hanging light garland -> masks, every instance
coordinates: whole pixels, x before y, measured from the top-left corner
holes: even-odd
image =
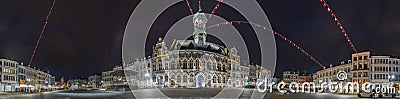
[[[44,32],[45,32],[48,22],[48,20],[53,11],[53,10],[55,7],[56,0],[53,0],[53,2],[49,11],[46,17],[45,16],[45,21],[43,25],[38,39],[34,48],[33,52],[29,61],[28,67],[29,66],[30,66],[33,60],[38,48],[40,41],[42,38]]]
[[[206,28],[210,28],[222,26],[226,26],[236,24],[238,25],[243,24],[249,24],[255,27],[265,30],[271,31],[272,34],[279,36],[282,40],[287,41],[291,45],[297,49],[301,52],[308,57],[322,68],[325,68],[325,66],[324,66],[318,61],[317,60],[317,59],[312,56],[307,52],[295,43],[279,33],[278,33],[272,29],[262,25],[254,23],[255,22],[239,21],[231,21],[227,22],[224,22],[212,25]]]
[[[334,20],[341,31],[341,32],[344,36],[346,40],[351,47],[354,52],[357,53],[357,51],[354,45],[350,39],[347,33],[343,27],[342,24],[337,17],[332,9],[327,3],[325,0],[319,0],[322,5],[330,15]]]
[[[191,8],[191,7],[188,0],[185,0],[188,8],[189,8],[189,10],[192,16],[194,14],[192,9]]]

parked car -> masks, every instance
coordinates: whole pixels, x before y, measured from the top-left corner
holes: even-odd
[[[186,88],[186,86],[178,85],[173,86],[176,88]]]
[[[394,93],[391,94],[387,93],[378,93],[378,97],[381,98],[387,97],[391,98],[395,98],[396,96],[396,94]]]
[[[245,89],[246,88],[254,89],[255,87],[255,85],[245,85]]]
[[[362,91],[360,92],[356,95],[360,98],[372,98],[377,96],[378,95],[374,93],[376,92],[368,92]]]

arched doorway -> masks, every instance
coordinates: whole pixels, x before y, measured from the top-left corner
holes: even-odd
[[[204,77],[204,74],[201,72],[197,74],[196,77],[196,88],[201,88],[205,87],[206,81]]]

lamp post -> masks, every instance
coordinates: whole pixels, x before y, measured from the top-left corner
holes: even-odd
[[[104,80],[100,81],[102,87],[104,87],[104,81],[102,81]]]
[[[146,83],[146,87],[148,87],[149,83],[150,76],[149,73],[146,73],[145,75]]]
[[[395,80],[395,76],[393,75],[389,76],[391,75],[388,75],[389,82],[393,81],[394,78]]]

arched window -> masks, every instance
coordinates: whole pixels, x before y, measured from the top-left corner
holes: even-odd
[[[158,70],[163,70],[162,66],[163,68],[163,66],[162,62],[159,62],[157,68],[158,66]]]
[[[194,64],[194,68],[197,69],[199,69],[200,63],[199,59],[196,59]]]
[[[165,70],[169,70],[170,68],[170,62],[166,61],[168,62],[165,62],[164,68]]]
[[[179,65],[178,69],[179,67],[179,69],[183,69],[184,64],[184,60],[180,60]]]
[[[224,71],[226,66],[226,64],[222,64],[221,67],[221,71]]]
[[[188,75],[183,75],[183,79],[182,82],[186,83],[188,78]]]
[[[175,60],[172,60],[170,63],[171,70],[177,69],[176,68],[176,64]]]
[[[217,72],[218,68],[218,64],[219,65],[215,59],[214,63],[215,61],[215,66],[214,70],[216,70]]]
[[[218,71],[221,71],[222,67],[221,69],[222,65],[222,64],[219,60],[217,68]]]
[[[206,63],[204,60],[205,59],[198,59],[197,62],[198,60],[198,65],[196,67],[197,69],[201,69],[202,67],[200,66],[206,66],[205,62]]]
[[[190,74],[189,82],[193,82],[194,80],[194,75],[192,74]]]
[[[165,82],[168,82],[169,80],[169,76],[167,75],[164,76]]]
[[[217,77],[218,76],[214,75],[212,81],[213,79],[213,83],[216,83]]]
[[[194,63],[193,59],[190,59],[189,62],[188,69],[193,69]]]
[[[226,83],[226,76],[223,76],[223,80],[222,78],[223,83]]]
[[[211,60],[208,61],[210,65],[209,68],[210,66],[210,70],[214,70],[215,63]]]
[[[187,69],[187,60],[185,58],[183,61],[183,69]]]
[[[222,77],[223,76],[219,75],[217,81],[218,79],[218,83],[221,83]]]
[[[172,73],[169,75],[170,79],[175,80],[175,76],[174,73]]]
[[[182,78],[181,74],[177,74],[176,80],[177,78],[176,82],[177,80],[177,83],[181,83],[182,82]]]
[[[215,64],[214,70],[217,71],[218,69],[218,65],[219,65],[216,61]]]

